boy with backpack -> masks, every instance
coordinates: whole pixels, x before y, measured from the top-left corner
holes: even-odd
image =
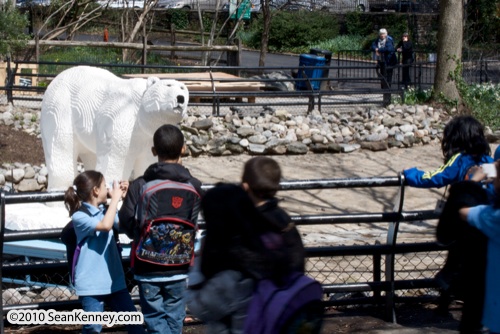
[[[275,196],[279,188],[282,175],[280,167],[276,161],[268,157],[261,156],[250,159],[245,163],[242,178],[242,187],[249,195],[257,209],[269,222],[275,230],[280,232],[284,242],[284,249],[286,249],[286,259],[279,263],[285,267],[278,271],[282,274],[294,271],[304,273],[305,267],[305,253],[300,234],[286,211],[278,206],[278,200]]]
[[[192,176],[188,170],[181,163],[181,157],[185,150],[184,137],[181,131],[173,125],[164,125],[157,129],[153,137],[154,145],[152,149],[153,155],[158,157],[158,162],[149,166],[144,175],[132,182],[119,212],[120,226],[134,242],[131,252],[131,265],[134,271],[134,277],[138,282],[141,306],[148,333],[181,333],[185,314],[185,305],[183,294],[186,287],[187,272],[194,254],[194,241],[198,214],[200,206],[201,182]]]
[[[258,281],[250,303],[243,333],[269,334],[274,333],[319,333],[322,325],[323,307],[321,303],[322,291],[321,285],[314,280],[304,275],[305,269],[305,252],[300,234],[287,212],[278,206],[278,200],[275,196],[280,187],[280,183],[282,176],[279,164],[272,158],[262,156],[252,158],[245,163],[242,178],[242,186],[249,195],[257,209],[266,219],[268,227],[266,232],[260,236],[268,252],[268,256],[273,258],[274,267],[269,277]]]

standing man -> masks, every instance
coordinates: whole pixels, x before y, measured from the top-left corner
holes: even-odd
[[[413,47],[412,43],[409,39],[409,34],[405,32],[402,37],[402,40],[398,43],[397,48],[397,52],[402,53],[403,75],[402,80],[406,90],[411,83],[410,74],[410,67],[414,60],[413,53]]]
[[[391,87],[393,71],[393,67],[397,64],[397,58],[395,54],[395,50],[394,43],[392,37],[388,36],[387,30],[383,28],[379,30],[379,37],[372,44],[372,51],[374,51],[376,55],[377,62],[378,74],[381,79],[381,89],[390,89]],[[384,100],[383,100],[385,107],[391,103],[391,93],[384,93]]]

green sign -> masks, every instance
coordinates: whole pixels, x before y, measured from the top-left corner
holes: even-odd
[[[245,20],[250,20],[251,16],[251,9],[252,5],[250,0],[231,0],[230,2],[230,6],[229,10],[231,19],[238,20],[242,19]]]

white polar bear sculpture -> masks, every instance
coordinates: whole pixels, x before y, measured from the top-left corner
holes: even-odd
[[[107,70],[85,66],[78,66],[61,72],[50,84],[43,98],[40,124],[42,140],[49,179],[48,190],[64,190],[71,185],[77,174],[77,159],[80,158],[86,170],[94,169],[103,173],[107,181],[129,179],[133,169],[135,176],[140,176],[154,159],[151,152],[153,134],[158,127],[164,124],[178,124],[186,114],[189,95],[186,85],[175,80],[161,80],[155,76],[144,79],[121,79]]]

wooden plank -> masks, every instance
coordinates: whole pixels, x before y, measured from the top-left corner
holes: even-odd
[[[175,79],[177,80],[182,79],[189,80],[187,79],[206,80],[211,80],[210,72],[193,72],[189,73],[164,73],[142,74],[123,74],[122,76],[126,78],[147,78],[152,76],[157,77],[161,79]],[[237,76],[223,72],[212,72],[212,77],[214,80],[225,79],[233,79],[237,80],[242,78]]]
[[[153,76],[163,79],[174,79],[182,82],[185,84],[189,91],[213,91],[212,80],[214,80],[215,91],[225,92],[238,91],[259,91],[261,87],[265,86],[264,84],[257,82],[240,81],[243,78],[223,72],[212,72],[212,77],[210,76],[210,72],[195,72],[193,73],[167,73],[145,74],[124,74],[123,77],[128,78],[147,78]],[[235,80],[233,81],[226,81],[228,80]],[[223,81],[217,81],[219,80],[225,80]]]

